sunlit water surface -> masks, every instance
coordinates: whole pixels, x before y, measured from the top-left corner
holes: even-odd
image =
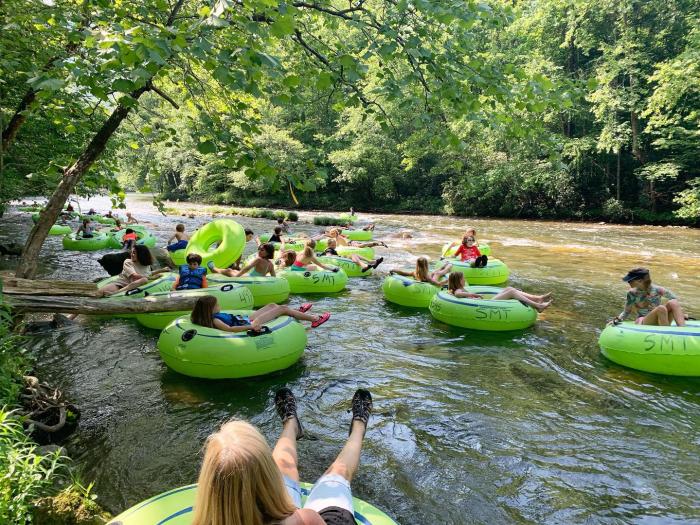
[[[378,505],[403,524],[540,523],[691,523],[700,522],[700,380],[646,374],[615,365],[600,355],[596,340],[607,318],[620,311],[626,290],[620,278],[631,266],[650,266],[655,281],[672,289],[696,317],[700,317],[700,232],[692,229],[571,223],[457,219],[437,216],[361,215],[377,224],[376,236],[391,246],[377,251],[388,261],[371,278],[350,280],[347,292],[335,296],[315,297],[315,311],[332,310],[332,321],[311,333],[303,360],[284,372],[250,380],[210,381],[191,379],[168,370],[156,350],[157,333],[128,320],[89,320],[31,339],[38,356],[37,374],[61,387],[82,409],[81,425],[66,446],[87,480],[95,480],[100,503],[115,513],[161,491],[196,480],[203,441],[222,422],[232,417],[250,420],[273,442],[281,429],[271,401],[274,390],[288,385],[298,397],[302,422],[312,438],[299,441],[302,479],[313,480],[324,471],[347,437],[349,398],[359,385],[371,389],[376,405],[365,442],[360,472],[353,484],[355,494]],[[388,268],[411,263],[422,253],[437,258],[442,242],[457,238],[471,224],[512,271],[510,284],[534,292],[554,291],[555,303],[531,330],[506,334],[469,332],[434,321],[427,311],[405,309],[385,303],[379,286]],[[41,277],[86,280],[105,275],[95,260],[102,254],[63,252],[60,237],[49,237],[41,256]],[[161,217],[143,196],[129,195],[128,205],[138,218],[149,221],[162,244],[181,220],[190,231],[212,217]],[[30,226],[29,214],[10,213],[0,222],[0,240],[24,240]],[[272,220],[239,218],[241,223],[261,233],[272,230]],[[94,199],[81,205],[106,210],[108,199]],[[315,232],[307,213],[295,230]],[[412,239],[398,239],[398,232],[410,232]],[[297,305],[307,298],[292,297],[289,304]]]

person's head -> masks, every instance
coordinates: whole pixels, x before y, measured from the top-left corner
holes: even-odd
[[[213,328],[213,314],[219,312],[220,308],[216,297],[207,295],[199,298],[196,302],[192,311],[190,318],[193,323],[204,327]]]
[[[283,252],[282,259],[286,267],[291,267],[295,262],[297,258],[297,255],[295,251],[290,250]]]
[[[198,490],[194,506],[193,525],[263,525],[280,522],[294,513],[296,509],[285,487],[282,475],[273,458],[271,450],[264,437],[255,427],[244,421],[231,421],[224,424],[220,430],[207,438],[204,457],[198,480]]]
[[[303,253],[303,257],[308,259],[309,258],[314,257],[315,253],[314,248],[315,250],[315,242],[313,246],[311,244],[307,243],[304,248]]]
[[[282,232],[282,228],[279,226],[278,226],[274,228],[274,232],[276,235],[280,235]]]
[[[648,289],[651,285],[651,279],[649,269],[641,267],[639,268],[635,268],[629,271],[622,279],[624,281],[628,283],[632,288],[643,289]]]
[[[274,258],[274,253],[275,249],[273,243],[262,243],[258,248],[258,256],[264,259],[270,260]]]
[[[131,251],[131,261],[137,262],[143,266],[149,266],[153,264],[153,258],[149,249],[144,245],[134,245]]]
[[[202,256],[196,253],[189,253],[186,258],[186,262],[191,270],[194,270],[198,268],[202,263]]]
[[[476,231],[474,228],[470,228],[465,231],[465,236],[470,236],[476,238]]]
[[[448,279],[448,288],[450,293],[454,293],[457,290],[464,288],[465,284],[465,280],[464,275],[460,272],[450,272]]]
[[[278,218],[277,219],[277,223],[281,225],[284,224],[284,218],[280,217]]]
[[[181,223],[178,223],[175,228],[177,232],[184,233],[185,231],[185,225]]]
[[[416,262],[416,277],[421,281],[425,281],[429,280],[429,276],[428,261],[425,257],[419,257]]]
[[[130,228],[128,228],[125,230],[125,234],[130,234],[134,233],[134,230]]]
[[[340,235],[341,231],[341,230],[337,228],[332,228],[329,232],[329,236],[333,238],[339,237],[337,236]]]
[[[90,219],[86,218],[84,218],[82,222],[83,226],[86,226],[91,222]]]
[[[334,249],[337,247],[337,243],[336,239],[332,238],[333,239],[329,239],[327,243],[328,248],[330,248]]]
[[[128,212],[127,210],[126,215],[129,218],[133,217],[132,216],[131,212]]]
[[[313,250],[315,250],[316,246],[316,241],[312,239],[308,239],[305,243],[306,248],[307,247],[309,247]]]
[[[254,236],[254,232],[251,229],[247,228],[243,231],[245,231],[246,241],[248,241],[252,240]]]
[[[462,244],[466,246],[471,246],[475,244],[475,239],[472,235],[466,234],[465,233],[462,240]]]

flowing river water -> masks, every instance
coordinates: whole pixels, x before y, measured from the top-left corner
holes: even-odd
[[[95,480],[100,503],[115,513],[159,492],[196,481],[204,438],[231,417],[251,420],[273,443],[281,429],[271,399],[276,389],[287,385],[296,393],[305,430],[313,438],[299,441],[301,479],[312,481],[324,471],[347,437],[349,400],[357,386],[370,388],[376,409],[367,432],[360,471],[353,484],[355,494],[381,507],[402,524],[542,523],[700,523],[700,379],[658,376],[620,367],[600,355],[596,340],[607,319],[621,310],[627,286],[619,280],[630,267],[650,266],[654,281],[675,291],[692,315],[700,318],[700,231],[682,228],[504,220],[474,220],[437,216],[361,215],[361,219],[377,222],[375,237],[386,241],[391,249],[376,249],[387,261],[371,278],[351,279],[345,293],[314,298],[316,311],[331,310],[334,317],[323,327],[311,332],[303,360],[284,372],[247,380],[215,381],[191,379],[167,369],[156,349],[157,333],[128,320],[80,320],[77,324],[33,337],[30,344],[38,356],[37,373],[62,389],[82,410],[81,426],[65,445],[86,480]],[[400,308],[384,302],[380,282],[390,267],[411,265],[421,253],[437,258],[442,243],[459,237],[469,224],[511,268],[511,285],[536,293],[552,291],[556,301],[532,329],[513,333],[481,333],[452,328],[432,319],[428,311]],[[48,238],[40,258],[40,277],[89,280],[105,274],[96,261],[100,254],[64,252],[59,237]],[[127,204],[137,218],[150,221],[161,245],[181,220],[190,231],[212,217],[161,217],[144,196],[128,195]],[[9,212],[0,223],[0,240],[23,240],[31,225],[29,215]],[[236,218],[259,233],[271,231],[273,220]],[[296,231],[315,232],[308,213],[302,213]],[[82,202],[82,206],[107,210],[107,198]],[[411,232],[412,239],[398,239],[396,233]],[[297,305],[305,298],[292,296],[289,303]]]

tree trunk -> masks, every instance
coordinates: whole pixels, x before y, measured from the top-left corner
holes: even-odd
[[[40,216],[39,220],[32,229],[26,241],[16,273],[17,277],[30,278],[34,275],[39,254],[44,241],[51,227],[57,219],[66,201],[79,181],[87,172],[104,150],[109,139],[132,108],[120,103],[98,131],[76,162],[65,170],[61,180]],[[150,83],[129,94],[133,99],[137,99],[145,92],[150,89]]]
[[[616,200],[620,202],[621,194],[620,182],[621,168],[621,149],[618,149],[617,156],[616,179]]]
[[[36,97],[37,91],[29,89],[20,102],[14,114],[7,125],[2,132],[2,153],[6,152],[16,136],[19,129],[26,119],[26,112]]]
[[[51,296],[13,295],[6,294],[3,298],[15,313],[46,313],[57,312],[92,315],[133,314],[146,313],[191,311],[198,298],[194,297],[149,297],[129,299],[125,298],[103,298],[99,299],[93,298],[79,298],[72,296]]]

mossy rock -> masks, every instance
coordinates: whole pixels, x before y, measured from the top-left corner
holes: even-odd
[[[33,521],[34,525],[103,525],[111,519],[111,515],[103,510],[90,496],[86,496],[84,492],[75,487],[71,486],[52,497],[41,498],[35,502]]]

